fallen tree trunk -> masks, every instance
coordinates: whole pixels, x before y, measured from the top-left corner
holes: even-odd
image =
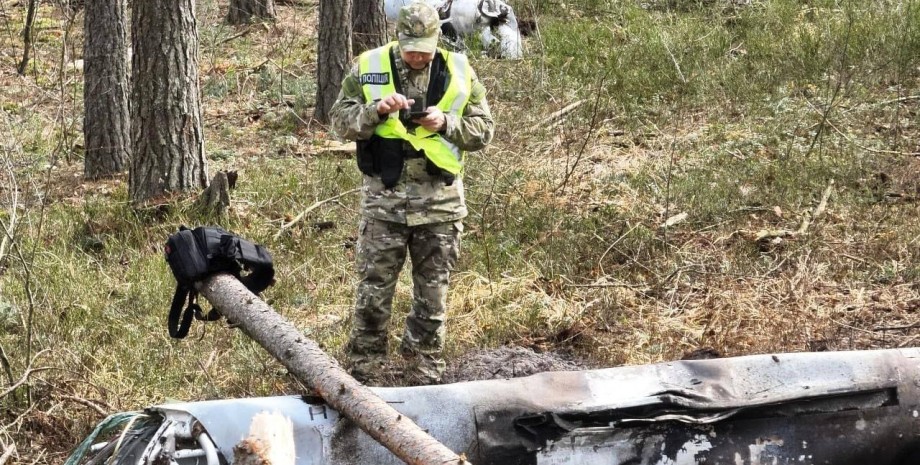
[[[316,342],[308,338],[230,275],[221,273],[195,284],[200,293],[227,318],[237,324],[242,331],[261,345],[293,374],[335,409],[405,462],[411,465],[470,464],[424,431],[410,419],[403,416],[375,394],[353,378],[322,350]]]

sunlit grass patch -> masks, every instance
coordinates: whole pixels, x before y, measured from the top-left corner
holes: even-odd
[[[471,60],[486,88],[497,125],[496,139],[486,150],[469,155],[465,181],[469,210],[460,261],[451,282],[446,352],[450,361],[473,349],[512,345],[567,352],[597,366],[674,360],[703,347],[728,355],[783,351],[869,348],[916,344],[910,331],[877,331],[878,326],[910,326],[918,302],[918,115],[920,111],[920,6],[907,1],[606,1],[578,0],[564,4],[512,2],[520,16],[536,20],[523,60],[496,60],[472,51]],[[0,222],[18,224],[0,259],[0,342],[16,375],[26,369],[27,318],[32,315],[31,355],[49,349],[36,363],[54,367],[34,378],[34,410],[60,415],[58,431],[88,429],[98,412],[57,395],[86,398],[110,410],[130,410],[165,401],[302,392],[283,368],[257,344],[225,323],[195,323],[187,340],[170,341],[164,326],[174,284],[161,251],[167,236],[180,225],[218,224],[268,248],[275,260],[278,282],[262,295],[280,313],[342,362],[354,303],[354,249],[357,232],[360,177],[351,154],[322,125],[310,120],[316,45],[314,5],[279,5],[279,22],[239,28],[223,25],[223,5],[199,2],[200,58],[206,153],[212,170],[236,170],[239,176],[229,211],[221,215],[196,208],[193,195],[175,195],[154,208],[135,210],[128,204],[126,180],[82,182],[79,127],[82,86],[76,69],[60,68],[60,15],[42,3],[43,33],[27,76],[0,70]],[[398,284],[390,336],[395,350],[411,303],[411,279],[405,271]],[[21,52],[16,34],[0,34],[3,62],[12,66]],[[0,28],[20,29],[21,17],[5,0]],[[27,411],[25,394],[10,399],[11,413]],[[65,53],[79,49],[79,17]],[[295,222],[290,222],[307,208],[338,195]]]

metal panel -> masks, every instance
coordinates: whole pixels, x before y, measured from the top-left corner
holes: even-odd
[[[438,386],[373,389],[384,399],[454,451],[463,452],[477,465],[552,465],[572,463],[616,465],[672,465],[695,464],[764,465],[768,464],[917,465],[920,440],[918,389],[920,385],[920,349],[782,354],[667,363],[575,372],[544,373],[524,378],[470,382]],[[293,419],[299,465],[400,464],[398,459],[346,420],[313,399],[282,397],[201,402],[159,406],[152,409],[168,416],[188,413],[201,423],[228,462],[232,460],[232,447],[245,435],[253,415],[262,411],[279,411]]]

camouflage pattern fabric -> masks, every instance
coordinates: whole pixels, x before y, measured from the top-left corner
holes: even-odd
[[[404,50],[427,53],[431,53],[436,50],[440,31],[440,18],[437,11],[433,6],[419,1],[406,6],[400,9],[397,20],[396,29],[400,45]]]
[[[394,188],[386,190],[378,177],[364,176],[362,203],[362,214],[367,217],[411,225],[453,221],[467,216],[462,180],[458,179],[450,186],[446,186],[440,176],[431,176],[425,169],[425,159],[411,159],[406,162],[401,178]],[[356,64],[343,81],[339,97],[329,112],[333,128],[339,136],[349,140],[365,140],[370,138],[381,119],[377,114],[375,102],[365,102]],[[471,96],[462,116],[446,115],[447,126],[443,136],[462,150],[471,151],[480,150],[492,140],[494,124],[485,95],[486,90],[474,74]],[[407,97],[416,98],[424,96],[427,91],[430,65],[423,70],[412,70],[397,58],[394,65]]]
[[[373,380],[379,374],[385,360],[388,337],[388,326],[397,279],[408,255],[412,263],[413,299],[400,349],[401,354],[408,359],[417,384],[427,384],[440,381],[445,365],[440,356],[444,342],[444,322],[449,276],[457,261],[462,224],[458,221],[411,226],[364,217],[360,223],[357,251],[357,271],[359,275],[355,319],[347,349],[352,365],[351,370],[353,375],[363,381]]]
[[[457,260],[462,223],[458,221],[467,215],[462,179],[458,178],[449,187],[440,175],[429,175],[424,158],[406,159],[400,179],[394,187],[386,189],[378,176],[364,176],[357,258],[359,280],[354,324],[347,348],[352,374],[361,381],[372,382],[379,380],[387,355],[387,333],[397,278],[408,254],[412,261],[413,301],[400,351],[409,363],[410,384],[429,384],[439,382],[445,366],[441,356],[449,276]],[[343,81],[340,93],[330,112],[332,126],[339,136],[351,140],[370,139],[381,119],[376,110],[376,102],[366,102],[361,83],[357,63]],[[447,114],[443,136],[462,150],[471,151],[482,149],[493,138],[494,124],[486,98],[486,89],[473,72],[472,93],[462,115]],[[419,98],[427,94],[431,64],[421,70],[412,70],[398,58],[393,64],[395,73],[407,98]],[[402,52],[396,44],[396,57]],[[406,142],[404,147],[407,151],[411,146]]]

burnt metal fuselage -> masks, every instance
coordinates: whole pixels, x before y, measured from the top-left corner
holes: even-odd
[[[523,378],[469,382],[438,386],[373,389],[378,395],[454,451],[462,452],[476,465],[704,465],[920,465],[920,349],[782,354],[654,364],[572,372],[544,373]],[[396,464],[401,461],[317,398],[278,397],[200,402],[158,406],[147,410],[162,419],[141,441],[167,446],[134,447],[134,456],[116,463],[151,464],[164,456],[180,465],[232,461],[233,447],[246,433],[252,416],[263,411],[279,411],[294,420],[298,465]],[[217,453],[204,450],[211,441]]]

